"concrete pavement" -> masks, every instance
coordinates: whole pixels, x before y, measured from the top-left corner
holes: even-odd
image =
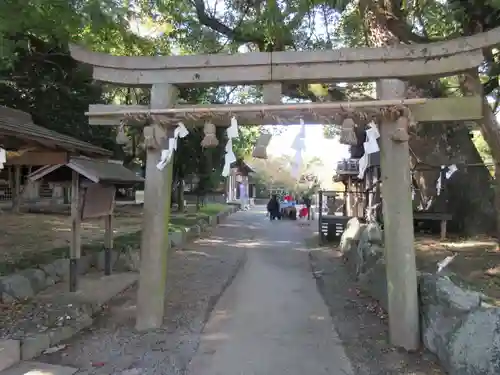
[[[248,257],[244,268],[218,302],[205,328],[199,348],[188,368],[188,375],[354,375],[353,370],[331,320],[328,309],[316,288],[316,283],[311,273],[308,255],[303,239],[305,232],[295,221],[269,221],[262,208],[255,208],[249,211],[238,213],[238,217],[253,231],[254,240],[246,243]]]

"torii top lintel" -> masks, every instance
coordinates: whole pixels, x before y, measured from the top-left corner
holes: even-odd
[[[483,61],[482,49],[500,44],[500,27],[483,33],[442,42],[426,44],[404,45],[376,48],[345,48],[328,51],[256,52],[230,55],[226,54],[203,55],[138,57],[116,56],[88,51],[78,45],[70,45],[72,58],[94,66],[94,79],[123,85],[136,86],[166,83],[185,86],[206,85],[258,84],[268,82],[278,82],[371,81],[384,78],[400,78],[422,76],[444,76],[456,74],[479,66]]]

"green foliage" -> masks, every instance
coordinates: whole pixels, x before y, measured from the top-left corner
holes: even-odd
[[[251,164],[254,168],[256,172],[253,179],[263,192],[269,192],[277,190],[281,190],[300,195],[307,194],[312,194],[319,186],[316,169],[322,166],[322,160],[316,157],[309,160],[305,160],[297,176],[292,175],[293,167],[293,161],[291,157],[284,155],[280,157],[271,157],[267,159],[252,159]]]
[[[239,127],[239,137],[233,140],[233,150],[235,154],[237,159],[243,160],[252,154],[254,146],[261,132],[260,127],[256,126],[252,126],[250,127]]]
[[[32,37],[31,51],[19,49],[16,60],[9,69],[0,70],[0,75],[4,77],[4,81],[0,85],[0,104],[26,111],[32,114],[34,121],[38,124],[112,150],[116,145],[111,137],[112,129],[105,127],[91,127],[87,125],[88,120],[84,114],[88,109],[88,104],[101,102],[101,87],[92,82],[90,72],[70,58],[65,52],[58,47]]]
[[[31,113],[36,123],[54,130],[115,151],[117,156],[123,155],[123,150],[114,142],[114,129],[106,127],[90,127],[84,114],[88,109],[89,104],[112,102],[114,98],[103,85],[93,82],[90,69],[75,62],[69,55],[67,46],[70,41],[84,43],[94,50],[130,55],[139,54],[152,55],[162,45],[133,34],[129,29],[128,19],[135,16],[127,4],[111,0],[98,1],[94,0],[75,1],[49,0],[30,1],[24,0],[15,1],[7,0],[0,3],[0,104],[20,109]]]
[[[390,26],[397,31],[403,30],[410,39],[433,41],[474,33],[473,24],[484,30],[500,25],[500,2],[496,0],[445,1],[433,0],[396,1],[302,0],[260,0],[249,2],[233,0],[202,1],[158,0],[152,1],[138,0],[133,2],[116,0],[5,0],[0,3],[0,103],[31,112],[39,124],[113,150],[128,162],[143,163],[145,154],[140,129],[134,128],[127,129],[131,142],[123,148],[114,143],[115,130],[107,127],[89,127],[83,114],[91,103],[149,104],[149,88],[128,89],[93,82],[90,71],[69,58],[66,45],[70,41],[84,44],[93,50],[120,55],[167,55],[173,52],[184,54],[203,53],[235,53],[241,48],[251,51],[329,49],[346,46],[365,46],[372,25],[368,24],[364,6],[368,5],[393,10]],[[175,157],[174,173],[177,181],[190,174],[200,174],[203,191],[219,183],[226,140],[222,129],[218,135],[220,146],[212,150],[204,150],[199,146],[203,136],[201,128],[194,130],[181,143]],[[365,99],[374,97],[373,84],[349,84],[345,86],[325,84],[285,85],[285,94],[293,99],[320,101],[328,100]],[[186,103],[248,103],[260,101],[260,87],[221,88],[181,89],[180,98]],[[498,50],[486,51],[486,63],[482,73],[485,93],[494,97],[499,97],[498,79],[500,72],[500,58]],[[256,126],[241,128],[240,138],[234,141],[235,155],[240,159],[248,158],[262,129]],[[440,81],[447,94],[454,95],[459,83],[449,79]],[[339,128],[325,125],[325,136],[336,137]],[[409,43],[415,40],[401,40]]]

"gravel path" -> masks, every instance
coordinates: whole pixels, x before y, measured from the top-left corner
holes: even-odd
[[[385,313],[373,299],[363,296],[347,273],[339,253],[331,249],[325,248],[311,249],[310,256],[311,265],[316,278],[318,288],[329,308],[331,317],[345,349],[347,355],[351,360],[356,375],[440,375],[445,374],[436,363],[434,356],[427,352],[419,352],[411,354],[393,348],[388,344],[387,318]]]
[[[114,300],[92,329],[69,341],[66,349],[40,358],[39,361],[70,366],[81,369],[77,375],[111,375],[115,374],[130,375],[161,375],[182,374],[198,347],[201,332],[215,303],[241,267],[245,259],[245,249],[254,237],[254,232],[250,223],[245,222],[245,213],[234,213],[224,224],[217,227],[213,233],[171,254],[168,266],[169,271],[167,296],[166,317],[162,329],[154,331],[138,333],[134,330],[135,320],[136,287],[129,289]]]

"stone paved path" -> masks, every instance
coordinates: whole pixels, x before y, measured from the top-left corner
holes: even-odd
[[[245,213],[246,219],[254,225],[255,240],[248,244],[246,265],[217,304],[205,328],[199,349],[188,369],[189,375],[305,375],[352,375],[353,371],[330,317],[328,309],[318,291],[310,269],[308,251],[304,247],[304,231],[293,221],[269,221],[262,210],[254,209]]]

